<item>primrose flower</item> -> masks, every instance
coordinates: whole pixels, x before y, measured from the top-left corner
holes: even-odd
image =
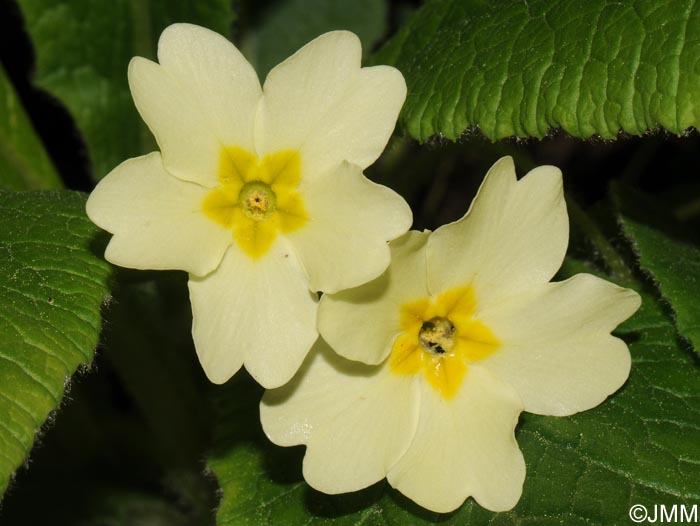
[[[559,169],[541,166],[517,182],[511,158],[503,158],[492,167],[465,217],[432,233],[412,231],[391,243],[392,263],[384,275],[361,287],[322,297],[319,313],[320,334],[341,357],[320,340],[295,378],[283,388],[267,391],[261,404],[261,420],[267,436],[278,445],[308,445],[303,467],[305,479],[316,489],[331,494],[359,490],[386,477],[392,486],[425,508],[438,512],[453,511],[471,495],[483,507],[496,511],[511,509],[520,498],[526,467],[513,433],[521,410],[546,415],[568,415],[594,407],[619,388],[629,376],[630,356],[625,343],[609,333],[637,310],[641,302],[637,293],[584,273],[562,282],[549,283],[562,263],[568,241],[568,222]]]
[[[114,234],[104,256],[117,265],[140,269],[182,269],[190,274],[189,286],[193,315],[193,337],[200,361],[211,382],[223,383],[244,364],[257,381],[267,387],[280,386],[293,376],[316,339],[317,291],[333,292],[372,280],[386,270],[391,256],[387,242],[407,232],[412,219],[409,207],[399,195],[366,179],[361,171],[377,159],[388,141],[406,93],[404,78],[396,69],[384,66],[361,68],[361,45],[355,34],[338,30],[318,37],[271,71],[262,87],[253,68],[227,39],[209,30],[185,23],[167,27],[158,41],[158,63],[136,57],[130,62],[128,76],[136,107],[156,138],[161,151],[123,162],[101,181],[87,202],[87,214],[97,225]]]

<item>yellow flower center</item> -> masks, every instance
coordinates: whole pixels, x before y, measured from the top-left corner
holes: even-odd
[[[221,184],[207,195],[202,204],[204,215],[232,231],[233,238],[244,252],[253,258],[259,258],[270,249],[279,232],[289,233],[302,228],[308,219],[301,197],[297,191],[301,178],[301,165],[299,153],[291,150],[279,151],[260,159],[254,154],[238,147],[222,148],[220,156],[218,179]]]
[[[423,323],[418,335],[418,341],[422,348],[432,354],[441,355],[451,352],[455,345],[455,327],[449,319],[442,317],[435,317]]]
[[[456,394],[467,372],[468,364],[481,360],[497,350],[499,342],[486,325],[474,318],[476,304],[473,287],[467,286],[453,289],[442,294],[435,299],[426,298],[401,305],[401,325],[402,331],[395,341],[389,361],[390,369],[397,374],[423,374],[430,385],[440,393],[443,398],[452,399]]]
[[[275,211],[276,205],[276,197],[274,192],[269,186],[264,183],[258,182],[249,182],[244,185],[239,194],[239,205],[246,217],[258,221],[266,219]]]

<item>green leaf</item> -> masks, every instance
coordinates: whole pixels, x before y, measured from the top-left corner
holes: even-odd
[[[328,31],[340,29],[349,30],[357,34],[362,42],[364,55],[369,52],[386,31],[387,11],[386,0],[356,0],[352,2],[341,0],[284,0],[270,5],[265,11],[259,24],[252,32],[247,34],[242,44],[245,55],[255,66],[259,76],[263,81],[271,68],[289,56],[312,39]]]
[[[692,0],[610,2],[606,0],[533,0],[527,1],[429,0],[375,57],[374,62],[396,65],[407,78],[409,95],[401,119],[412,136],[423,141],[437,134],[455,140],[468,128],[476,127],[489,138],[545,136],[551,128],[560,128],[574,136],[616,138],[620,131],[636,135],[661,127],[677,134],[700,123],[700,106],[695,102],[700,88],[700,74],[695,66],[700,58],[700,48],[694,44],[700,37],[700,6]]]
[[[644,290],[642,309],[618,331],[629,341],[634,363],[630,378],[622,390],[596,409],[565,418],[544,417],[524,413],[516,437],[525,457],[528,471],[522,498],[514,510],[499,515],[482,509],[471,499],[454,514],[440,515],[422,510],[381,482],[359,493],[328,497],[310,489],[300,478],[302,448],[277,448],[266,441],[259,426],[257,402],[262,391],[241,375],[220,390],[217,398],[219,409],[218,434],[208,462],[223,491],[217,518],[217,525],[331,524],[400,525],[406,524],[491,525],[552,525],[627,524],[630,505],[679,504],[700,504],[700,386],[697,361],[676,341],[674,327],[653,294]]]
[[[19,99],[2,66],[0,66],[0,189],[23,190],[61,188],[62,184],[56,172]]]
[[[109,266],[94,250],[101,254],[98,238],[99,230],[84,216],[85,195],[71,192],[17,192],[0,191],[0,446],[0,496],[4,493],[11,475],[24,460],[31,449],[35,436],[51,412],[58,408],[67,382],[78,367],[90,364],[98,338],[100,326],[100,307],[108,295]]]
[[[23,0],[20,4],[29,33],[35,45],[37,60],[36,84],[59,98],[69,109],[86,141],[95,179],[100,179],[123,160],[155,150],[155,143],[134,107],[127,82],[127,66],[130,59],[136,55],[154,58],[158,36],[165,27],[176,22],[190,22],[205,26],[228,36],[233,17],[230,0],[117,0],[106,2],[95,2],[91,0]]]
[[[675,323],[679,333],[691,343],[696,352],[700,353],[700,318],[698,311],[700,296],[700,248],[683,234],[679,225],[675,224],[658,202],[652,198],[630,188],[615,185],[612,190],[619,209],[618,219],[626,236],[631,243],[638,257],[640,266],[652,279],[675,313]]]
[[[206,525],[213,521],[212,510],[216,501],[214,482],[202,472],[201,459],[205,450],[200,450],[189,459],[190,467],[183,467],[172,454],[172,443],[180,441],[183,428],[188,425],[196,427],[188,433],[201,433],[207,428],[188,419],[188,407],[180,407],[188,391],[173,396],[166,416],[178,421],[171,424],[172,436],[166,437],[142,409],[143,401],[132,396],[145,394],[119,384],[112,365],[114,355],[124,351],[113,344],[112,333],[139,332],[139,327],[118,327],[120,312],[136,305],[131,296],[118,289],[127,285],[119,281],[104,320],[100,348],[104,351],[96,356],[91,374],[74,377],[69,394],[49,432],[41,437],[41,445],[32,451],[30,469],[20,470],[0,506],[0,523],[4,526],[49,525],[53,526],[98,525]],[[189,305],[158,305],[145,312],[159,311],[161,324],[151,326],[154,339],[169,331],[176,333],[160,343],[164,348],[183,332],[187,340],[190,326],[169,323],[171,310],[178,312]],[[155,376],[150,397],[160,400],[172,395],[183,376],[172,375],[172,386],[162,392],[158,374],[151,369],[147,372]],[[173,365],[160,362],[164,376],[173,373]],[[137,350],[149,354],[157,351],[140,345]],[[171,281],[173,273],[161,272],[153,274],[167,276],[166,282]],[[132,366],[150,365],[147,357]],[[169,354],[172,362],[180,361],[173,354],[174,346]],[[137,309],[133,317],[144,314],[144,309]],[[185,436],[183,446],[192,443]],[[139,336],[129,336],[134,342]],[[162,463],[174,460],[176,464]]]

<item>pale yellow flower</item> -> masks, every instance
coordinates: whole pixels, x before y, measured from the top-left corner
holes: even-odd
[[[319,313],[320,334],[341,357],[320,340],[296,377],[284,387],[266,392],[261,405],[261,421],[270,440],[284,446],[307,444],[303,473],[310,485],[328,494],[359,490],[386,477],[391,485],[423,507],[439,512],[453,511],[471,495],[483,507],[496,511],[511,509],[520,498],[526,467],[513,433],[521,411],[561,416],[593,408],[622,385],[630,372],[630,356],[626,344],[609,333],[638,309],[641,300],[635,292],[583,273],[562,282],[550,282],[563,261],[568,241],[568,222],[559,169],[546,166],[535,169],[518,182],[511,158],[499,160],[489,172],[469,212],[462,219],[430,233],[410,232],[392,243],[392,264],[382,276],[366,285],[322,297]]]
[[[87,202],[87,214],[97,225],[114,234],[107,248],[106,258],[117,265],[141,269],[180,269],[188,272],[193,315],[193,336],[201,364],[212,382],[223,383],[244,364],[257,381],[270,388],[288,382],[316,339],[317,291],[335,292],[374,279],[387,268],[391,254],[386,242],[401,235],[411,226],[411,211],[399,195],[366,179],[361,171],[377,159],[391,134],[407,89],[399,71],[385,66],[361,68],[361,44],[354,34],[340,30],[320,36],[273,69],[262,87],[253,68],[227,39],[204,28],[178,23],[164,30],[158,45],[158,63],[135,57],[129,67],[129,82],[137,108],[156,138],[161,151],[125,161],[102,180]]]

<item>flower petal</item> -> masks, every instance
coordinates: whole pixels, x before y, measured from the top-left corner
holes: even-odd
[[[317,337],[316,324],[317,299],[309,291],[301,268],[284,242],[276,242],[264,256],[258,259],[251,258],[234,244],[226,253],[219,269],[206,277],[190,279],[189,285],[193,314],[193,336],[200,361],[209,379],[216,384],[225,382],[244,364],[256,381],[267,388],[277,387],[287,382],[294,375]]]
[[[331,293],[368,282],[382,273],[389,266],[390,252],[387,242],[405,233],[411,225],[412,215],[409,206],[398,194],[388,188],[369,181],[356,166],[349,163],[342,163],[331,177],[304,183],[298,188],[309,220],[303,227],[288,235],[307,272],[311,289]]]
[[[490,169],[467,214],[459,220],[436,230],[428,243],[428,274],[429,288],[434,294],[470,283],[474,286],[478,303],[498,302],[502,298],[537,283],[547,283],[561,266],[568,243],[568,220],[563,193],[561,172],[553,166],[540,166],[517,182],[512,157],[503,157]]]
[[[471,495],[481,506],[493,511],[510,510],[520,498],[525,475],[525,464],[514,435],[514,431],[522,405],[515,391],[480,367],[471,365],[455,398],[446,400],[424,382],[422,387],[419,423],[412,443],[402,458],[388,473],[387,478],[391,485],[423,507],[441,513],[453,511]]]
[[[129,83],[138,110],[158,141],[166,168],[177,177],[212,187],[218,185],[217,176],[223,147],[237,146],[254,152],[253,134],[255,113],[262,91],[255,71],[236,48],[224,37],[210,30],[189,24],[174,24],[165,29],[161,35],[158,47],[159,64],[137,57],[129,64]]]
[[[99,182],[87,201],[86,210],[91,220],[100,227],[114,234],[106,250],[105,256],[110,262],[125,267],[141,269],[181,269],[196,275],[208,274],[218,266],[226,249],[233,241],[231,232],[205,216],[201,207],[209,190],[198,185],[177,179],[165,171],[158,152],[125,161]]]
[[[591,275],[579,274],[563,282],[547,284],[515,297],[506,303],[483,312],[480,317],[491,329],[503,346],[479,363],[515,387],[523,400],[526,411],[540,414],[560,416],[568,415],[597,406],[626,382],[630,368],[630,356],[626,343],[608,334],[620,323],[631,316],[639,308],[641,301],[638,294]]]
[[[264,221],[257,221],[247,217],[238,209],[236,209],[237,223],[233,235],[240,248],[249,256],[253,258],[258,258],[265,255],[277,238],[278,222],[277,217],[271,217]]]
[[[260,408],[261,423],[266,434],[276,444],[287,446],[307,443],[307,451],[304,460],[304,477],[311,486],[326,493],[334,494],[359,490],[384,478],[388,470],[404,453],[412,439],[417,421],[418,398],[417,383],[410,377],[391,374],[386,366],[369,366],[346,360],[336,355],[320,338],[298,375],[287,385],[265,393]]]
[[[391,352],[394,339],[401,332],[400,309],[402,304],[427,296],[425,249],[429,233],[411,231],[390,244],[391,254],[391,264],[385,273],[373,281],[357,288],[342,291],[336,294],[323,294],[319,308],[318,325],[319,331],[337,353],[347,358],[373,364],[381,363]]]
[[[397,117],[406,95],[405,81],[399,71],[386,65],[361,69],[361,43],[355,34],[344,31],[332,31],[315,39],[272,70],[265,81],[257,138],[260,155],[286,149],[300,150],[304,177],[321,175],[345,159],[364,168],[374,162],[382,152],[395,126]]]

